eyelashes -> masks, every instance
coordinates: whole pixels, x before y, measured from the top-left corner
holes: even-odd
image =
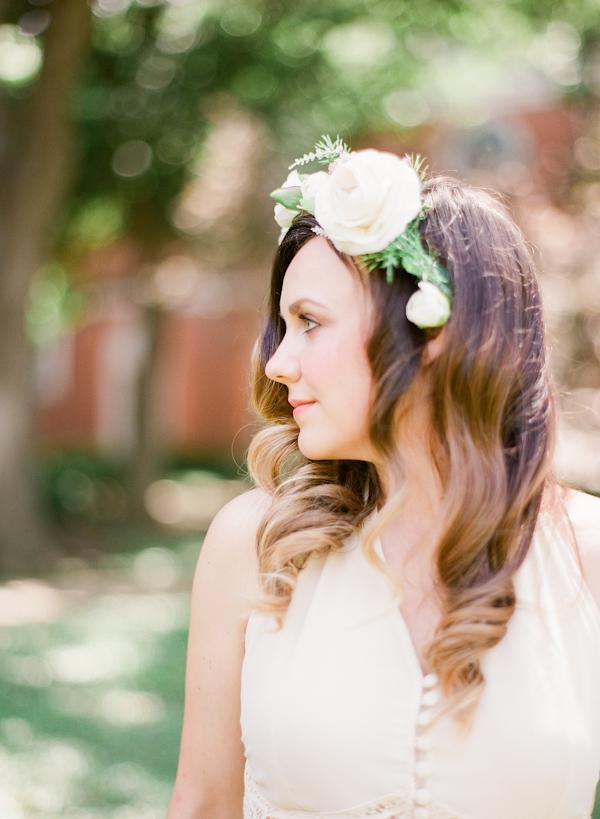
[[[299,320],[308,325],[313,325],[311,326],[307,326],[305,332],[309,332],[319,326],[316,321],[302,314],[299,314],[298,317]]]
[[[304,331],[307,333],[311,331],[320,325],[317,321],[303,314],[298,313],[296,317],[298,321],[305,325],[308,325]],[[281,314],[279,317],[283,325],[284,331],[287,331],[287,325],[285,320]]]

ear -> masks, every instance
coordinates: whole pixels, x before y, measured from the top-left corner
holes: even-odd
[[[423,353],[423,364],[428,365],[434,362],[442,351],[446,341],[446,328],[442,327],[437,334],[430,339],[426,344]]]

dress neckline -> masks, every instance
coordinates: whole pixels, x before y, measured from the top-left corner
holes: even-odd
[[[403,614],[398,605],[393,605],[394,615],[399,624],[405,643],[407,653],[422,685],[424,679],[432,674],[431,669],[422,668],[420,657]],[[374,550],[387,566],[391,568],[384,554],[380,537],[378,535],[374,542]]]

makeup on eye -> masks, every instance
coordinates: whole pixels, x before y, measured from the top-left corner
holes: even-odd
[[[301,313],[297,313],[292,316],[292,320],[296,320],[297,324],[308,325],[313,325],[311,326],[305,327],[304,331],[309,332],[319,326],[320,326],[320,322],[313,318],[308,316]],[[281,313],[280,317],[284,324],[287,328],[287,323],[285,319]]]
[[[314,325],[306,328],[305,332],[309,332],[319,326],[319,323],[315,320],[303,314],[298,314],[298,320],[304,323]]]
[[[280,318],[286,323],[284,312],[289,316],[305,321],[314,321],[319,325],[330,316],[331,312],[327,306],[313,299],[302,297],[290,304],[286,310],[280,310]],[[313,306],[322,317],[319,321],[313,318],[308,318],[304,312]]]

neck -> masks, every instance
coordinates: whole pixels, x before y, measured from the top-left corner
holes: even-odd
[[[402,492],[402,500],[400,506],[383,535],[387,550],[405,558],[415,556],[419,562],[431,563],[443,526],[442,512],[443,494],[442,484],[431,454],[429,442],[429,427],[424,413],[420,413],[420,422],[414,423],[414,415],[408,427],[411,433],[402,436],[399,451],[402,460],[403,472],[400,476],[391,463],[379,469],[380,478],[388,498],[392,499]]]

